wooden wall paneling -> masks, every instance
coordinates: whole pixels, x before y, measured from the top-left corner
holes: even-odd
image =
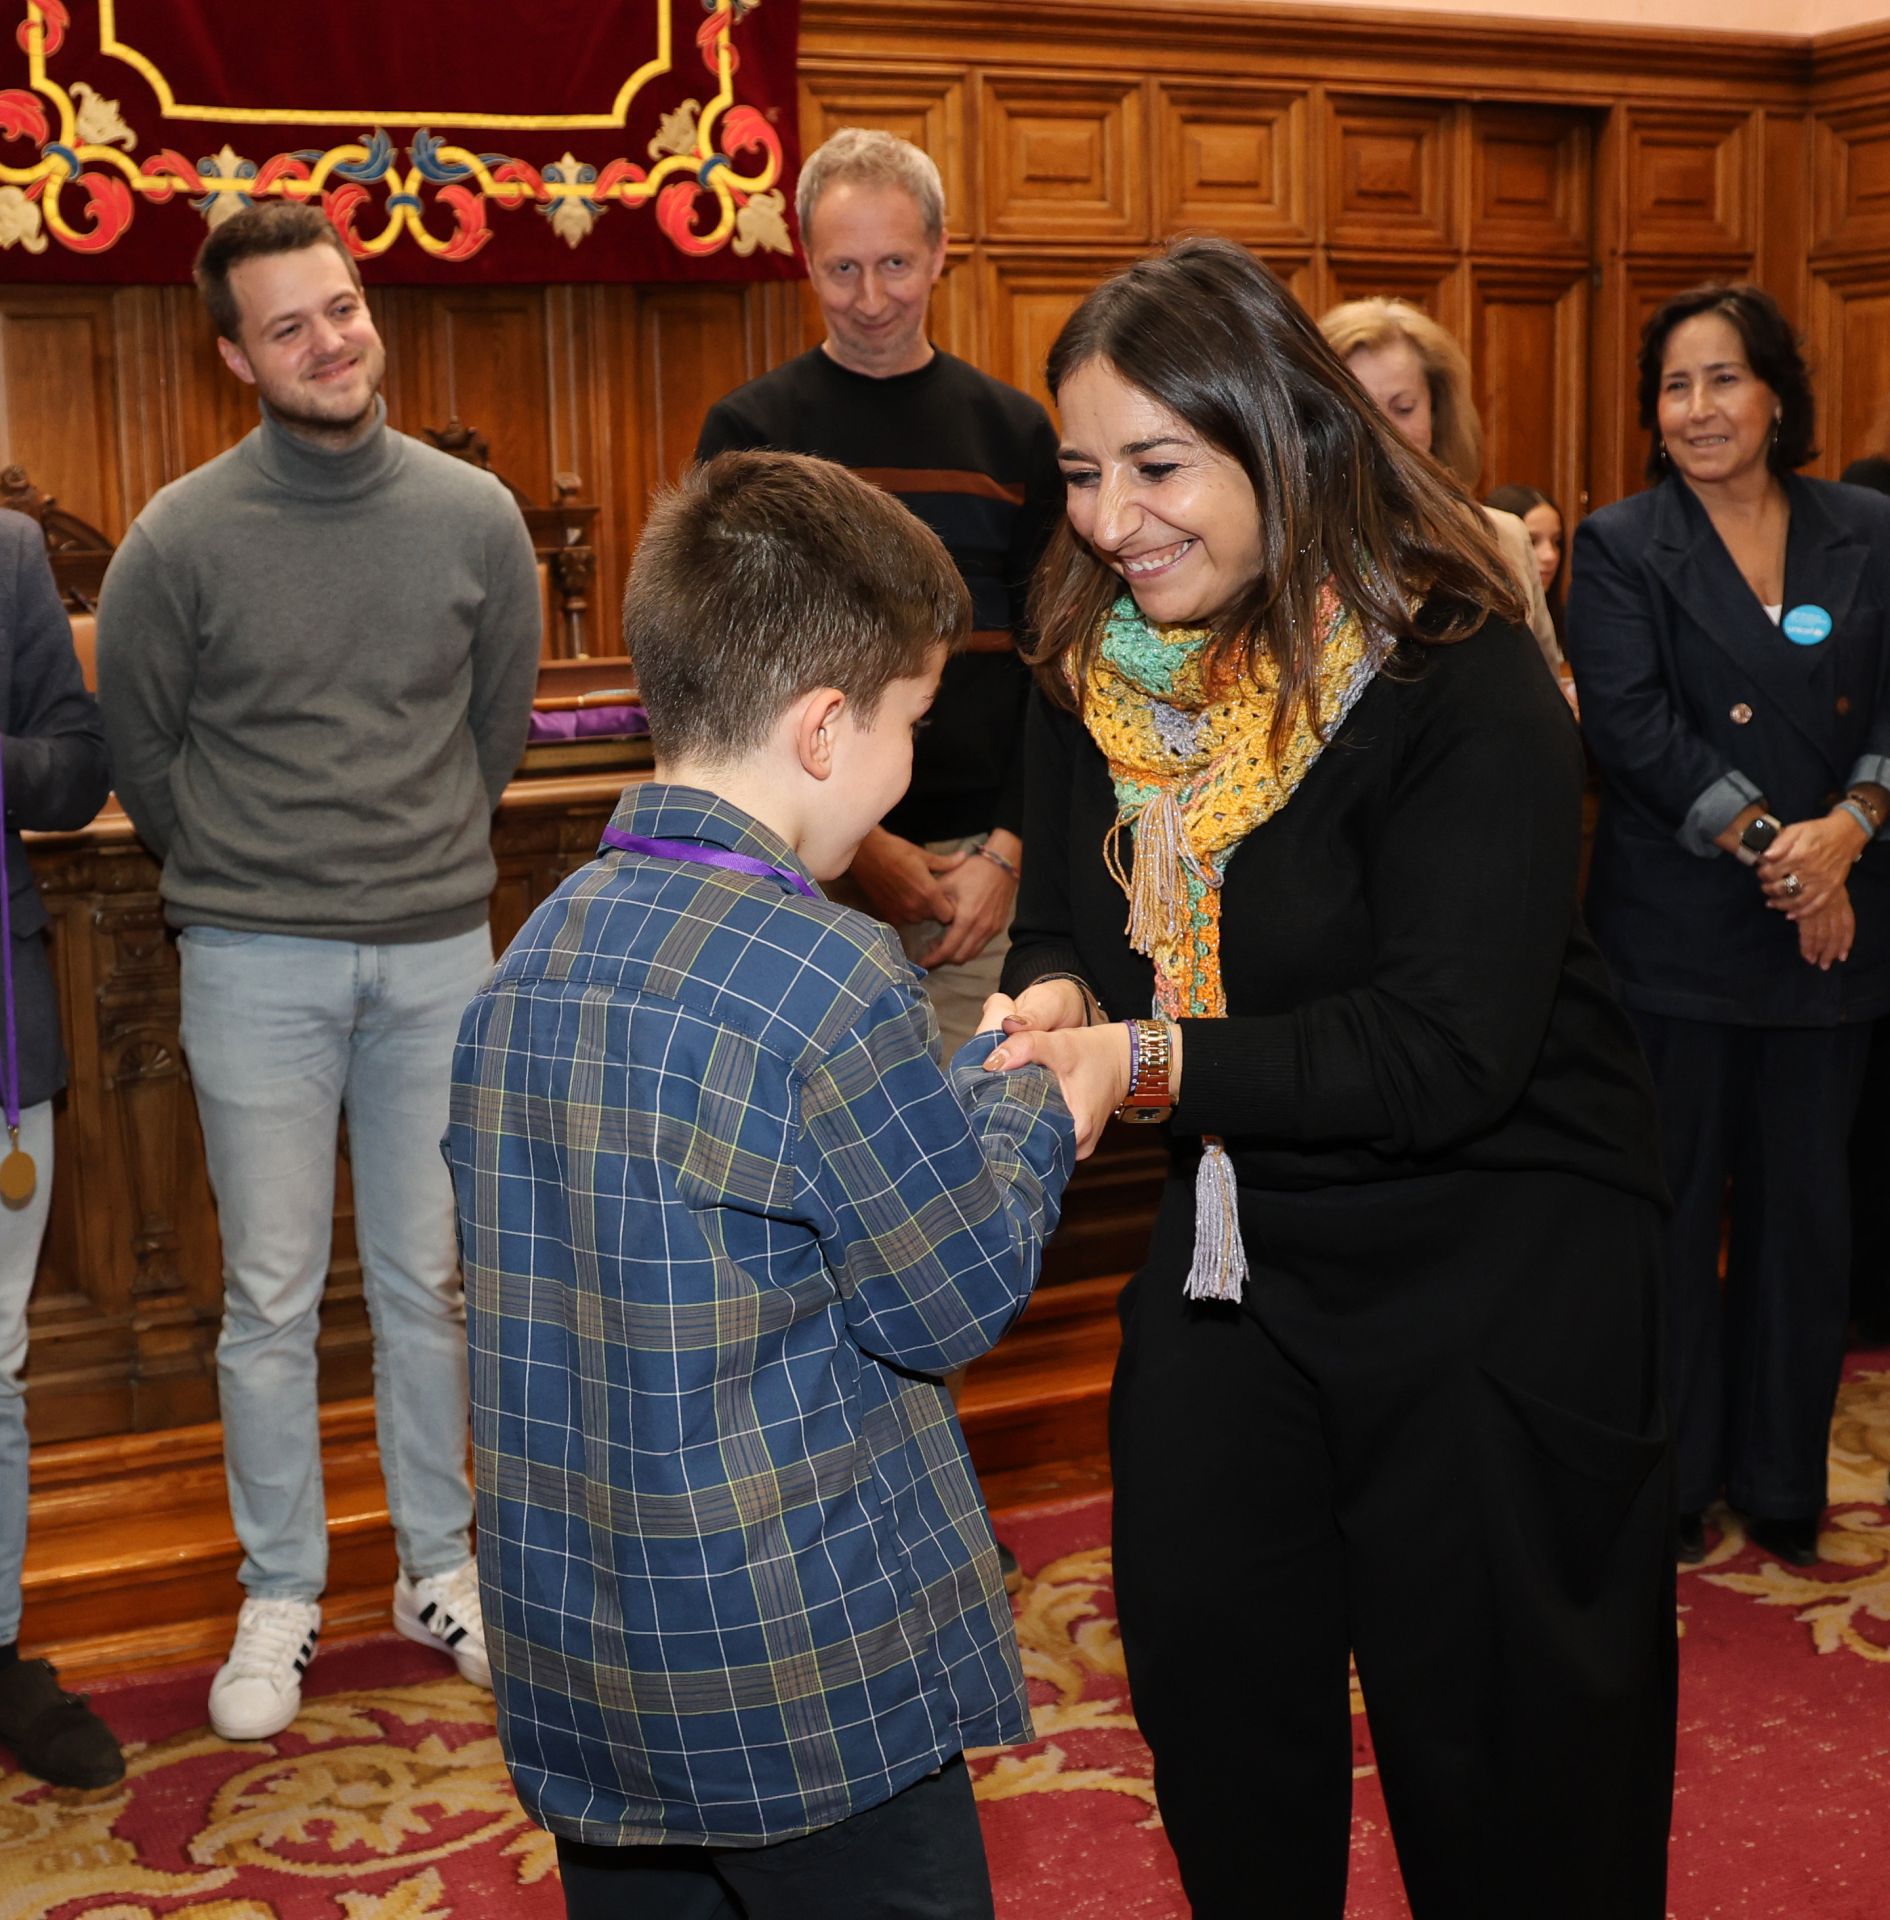
[[[1834,478],[1852,460],[1884,450],[1873,442],[1873,430],[1879,428],[1890,396],[1890,260],[1881,258],[1813,271],[1808,328],[1822,364],[1818,386],[1820,442],[1824,450],[1822,470]]]
[[[412,434],[454,419],[479,431],[488,442],[493,467],[539,505],[551,500],[553,479],[551,424],[555,403],[548,349],[547,288],[455,288],[428,291],[422,300],[402,302],[418,311],[431,331],[433,351],[426,361],[428,387],[415,393],[411,379],[403,380],[397,424]]]
[[[1429,314],[1461,339],[1468,310],[1458,254],[1413,257],[1334,250],[1327,256],[1318,313],[1339,302],[1379,296],[1405,300]]]
[[[69,510],[118,539],[136,507],[127,500],[119,447],[120,395],[118,390],[114,293],[107,289],[11,286],[0,291],[0,464],[22,463],[35,484]]]
[[[1310,182],[1310,108],[1304,93],[1235,84],[1162,84],[1155,90],[1155,237],[1162,240],[1178,232],[1216,232],[1247,243],[1264,256],[1270,247],[1306,248],[1313,240]]]
[[[1890,104],[1875,101],[1819,116],[1816,127],[1813,170],[1813,246],[1819,249],[1858,250],[1890,246]]]
[[[1151,237],[1146,91],[1139,79],[981,73],[978,92],[983,178],[981,233],[992,238],[1026,238],[1065,241],[1112,239],[1145,242]]]
[[[1775,295],[1795,324],[1804,326],[1809,310],[1809,253],[1807,245],[1806,184],[1812,173],[1813,128],[1808,115],[1768,109],[1761,115],[1755,148],[1757,216],[1753,277]]]
[[[1582,372],[1587,358],[1589,267],[1583,261],[1571,265],[1510,263],[1472,266],[1470,289],[1471,321],[1465,340],[1471,359],[1485,439],[1481,492],[1509,482],[1536,486],[1561,503],[1579,492],[1585,467],[1586,431]]]
[[[1577,111],[1558,113],[1545,109],[1479,106],[1470,109],[1466,158],[1468,162],[1466,243],[1473,254],[1567,254],[1587,260],[1593,240],[1591,172],[1592,154],[1590,115]]]
[[[1050,349],[1068,316],[1096,284],[1140,256],[1137,249],[1111,254],[1098,253],[1050,258],[1040,254],[991,256],[984,263],[983,283],[987,330],[987,370],[996,377],[1036,397],[1054,414],[1054,404],[1044,381],[1044,366]]]
[[[212,324],[193,286],[172,286],[151,290],[157,298],[165,335],[162,375],[167,390],[169,425],[163,456],[166,481],[178,478],[235,444],[258,423],[259,405],[256,389],[240,381],[221,361]]]
[[[1754,183],[1758,141],[1754,112],[1743,109],[1658,109],[1636,106],[1626,110],[1623,243],[1630,251],[1749,254],[1755,244]]]
[[[1335,251],[1364,250],[1394,252],[1454,249],[1457,239],[1456,150],[1461,114],[1448,104],[1332,93],[1326,102],[1326,239]]]
[[[970,134],[969,82],[965,68],[881,67],[803,60],[801,69],[800,124],[802,151],[809,154],[840,127],[857,126],[886,130],[917,145],[938,163],[945,191],[947,228],[960,239],[974,231],[977,223],[976,176],[978,153]]]

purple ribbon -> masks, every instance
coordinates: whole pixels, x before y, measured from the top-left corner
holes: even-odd
[[[639,705],[622,704],[531,713],[528,732],[528,745],[570,743],[578,740],[602,737],[634,738],[649,733],[646,711]]]
[[[601,844],[625,852],[737,872],[754,877],[773,877],[811,898],[819,898],[816,889],[801,874],[746,855],[694,843],[641,836],[626,832],[612,825],[604,830]]]
[[[6,869],[0,876],[0,974],[3,978],[5,1020],[4,1109],[5,1121],[16,1146],[20,1117],[20,1087],[10,911],[11,874],[10,863],[4,852],[5,797],[4,778],[4,735],[0,735],[0,865]]]

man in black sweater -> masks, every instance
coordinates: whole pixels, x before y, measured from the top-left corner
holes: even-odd
[[[942,185],[934,162],[917,148],[884,132],[842,129],[805,161],[796,204],[812,282],[827,328],[823,343],[727,396],[709,411],[696,450],[701,460],[732,448],[767,448],[831,458],[892,493],[942,537],[974,597],[971,645],[948,664],[926,731],[918,738],[910,792],[863,844],[845,884],[829,889],[898,928],[908,956],[925,969],[946,1058],[974,1031],[983,1000],[997,988],[1022,859],[1023,724],[1030,679],[1018,652],[1029,575],[1063,505],[1055,431],[1037,402],[933,346],[925,335],[928,301],[947,259]]]

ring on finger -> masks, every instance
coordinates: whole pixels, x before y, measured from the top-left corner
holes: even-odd
[[[1796,898],[1802,891],[1802,883],[1799,876],[1794,872],[1789,872],[1783,877],[1782,890],[1787,898]]]

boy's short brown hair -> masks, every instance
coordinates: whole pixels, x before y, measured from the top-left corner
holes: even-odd
[[[626,585],[623,630],[659,756],[718,762],[762,747],[784,709],[801,695],[827,685],[841,690],[868,723],[890,682],[920,675],[934,650],[959,646],[969,629],[972,602],[940,538],[896,500],[832,462],[777,452],[731,451],[694,468],[654,501]]]
[[[211,230],[199,249],[193,269],[194,281],[219,335],[235,344],[239,341],[240,314],[229,280],[231,270],[243,260],[299,250],[318,245],[331,245],[345,261],[357,291],[363,287],[359,268],[341,235],[319,206],[301,202],[269,200],[252,203]]]

